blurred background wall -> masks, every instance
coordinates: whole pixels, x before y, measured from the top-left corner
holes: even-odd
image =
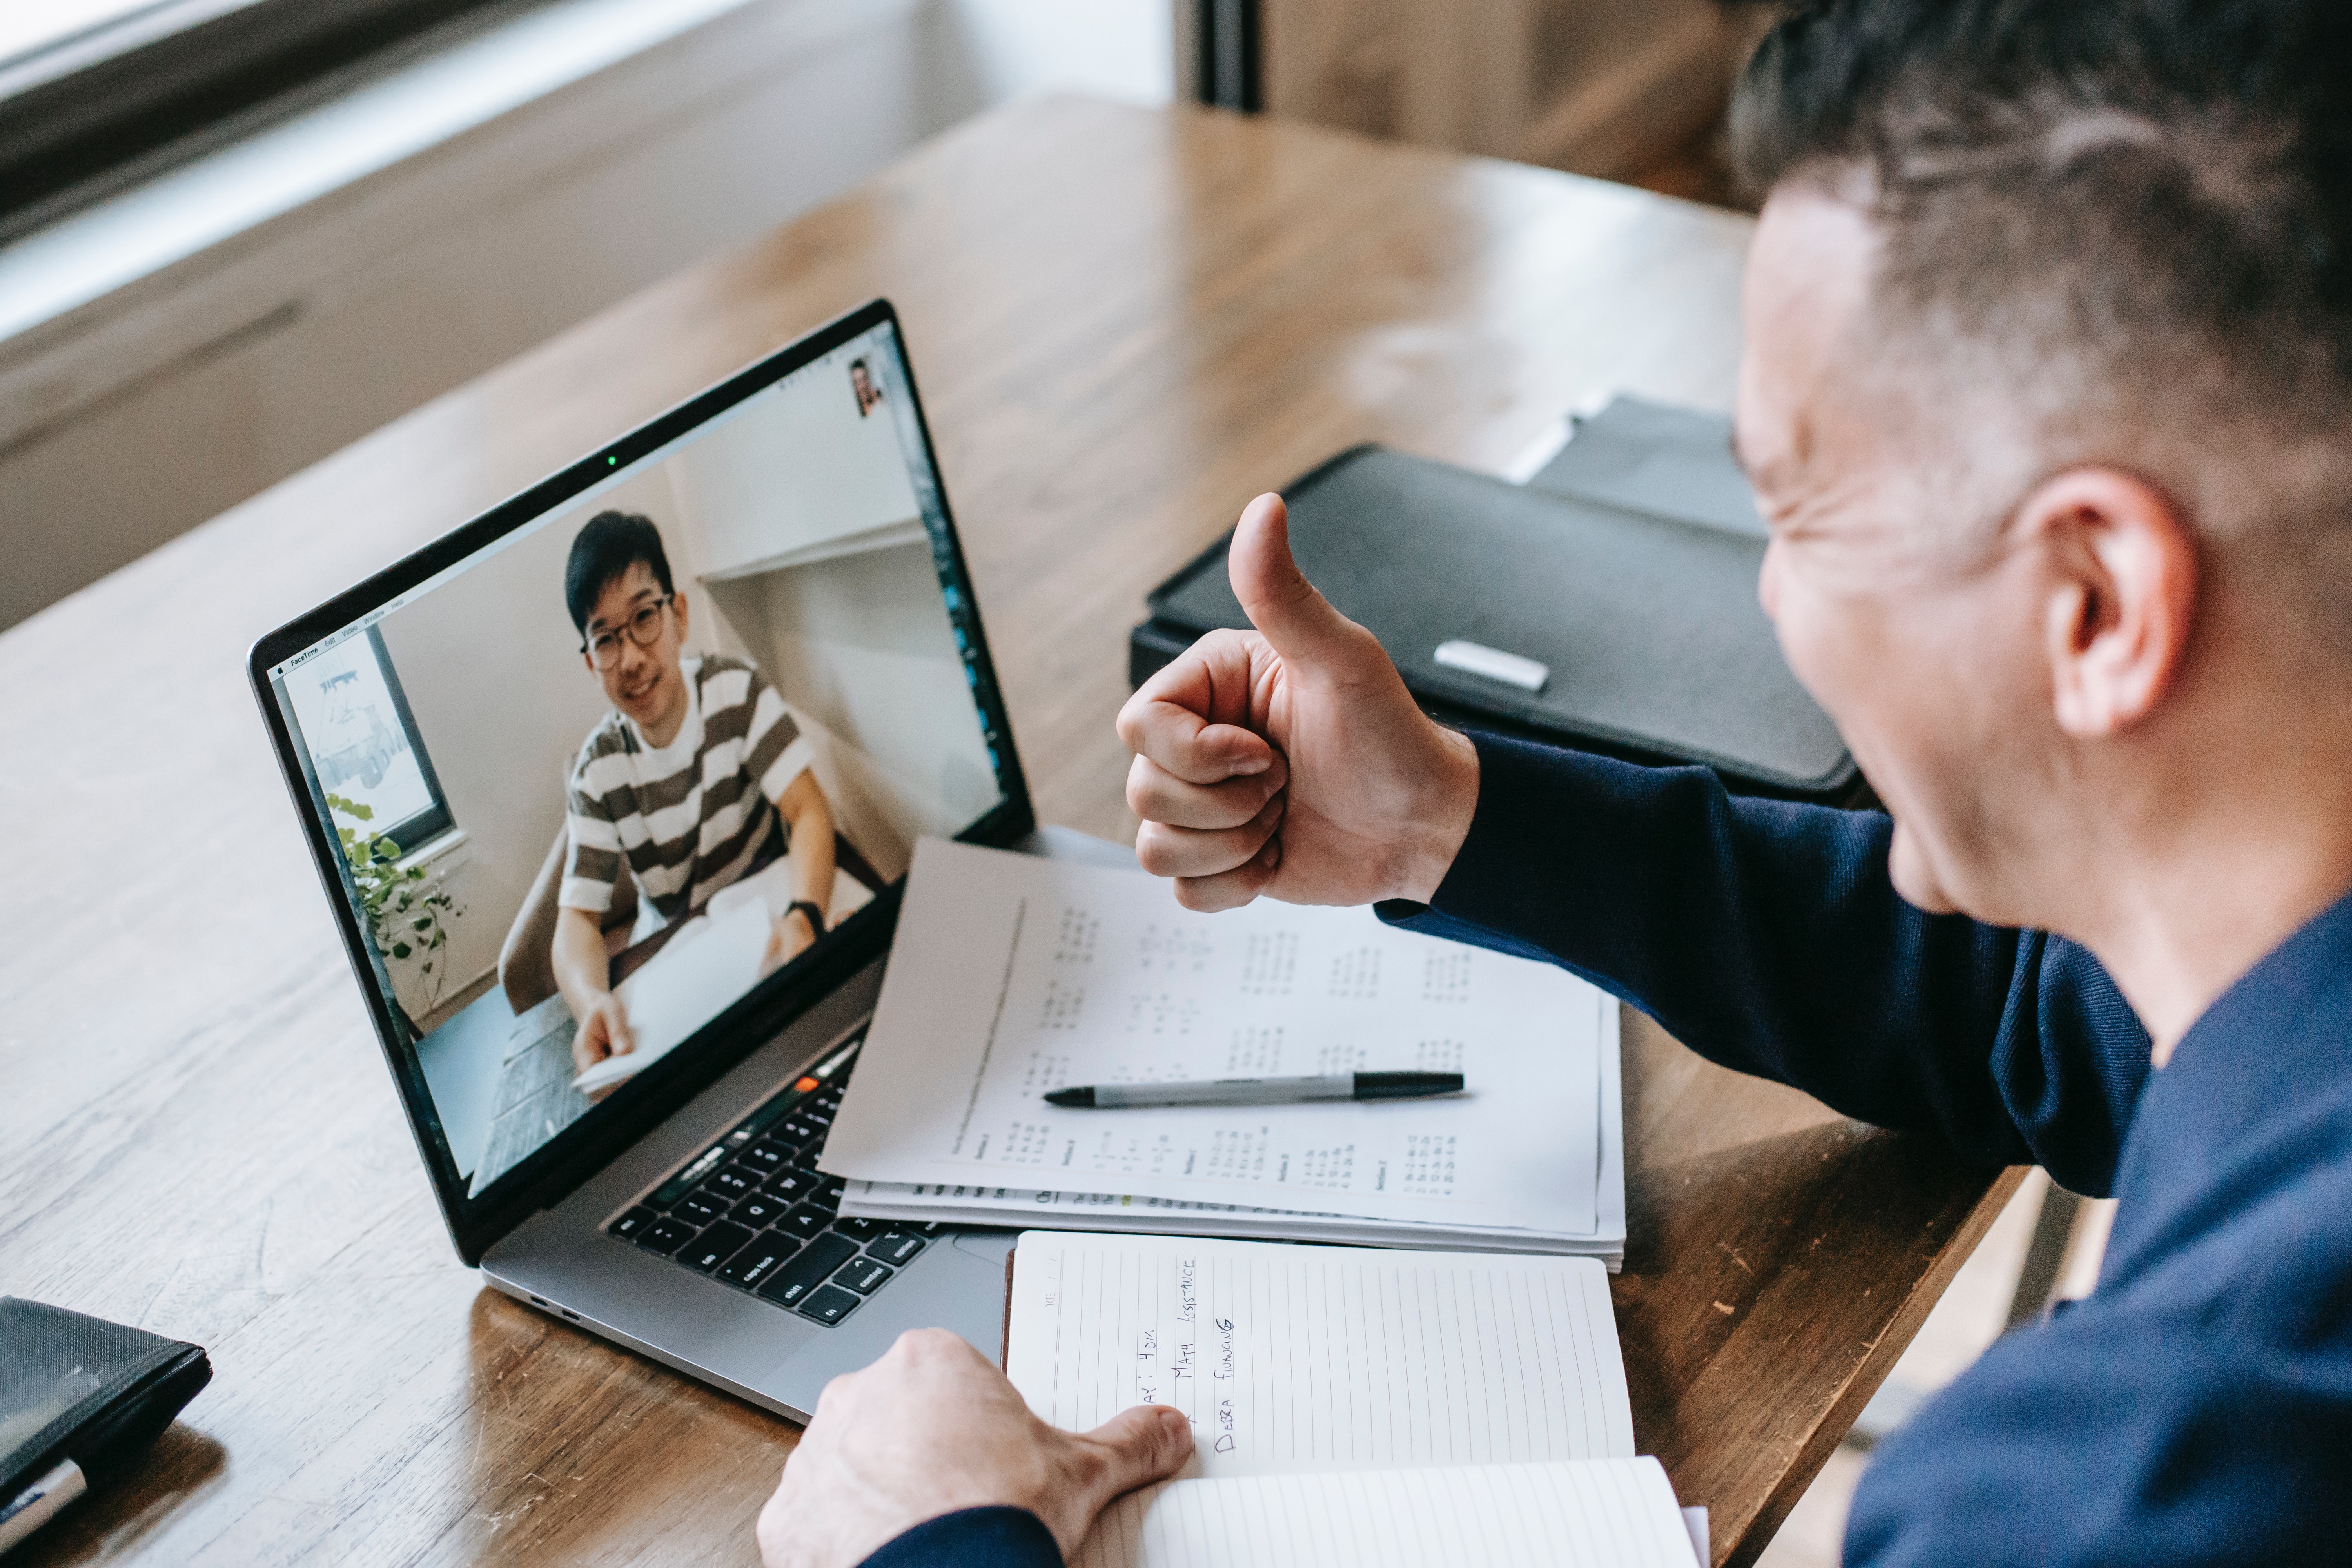
[[[1265,111],[1430,145],[1518,160],[1715,200],[1729,198],[1717,142],[1730,82],[1776,8],[1706,0],[1255,0],[1257,96]]]
[[[1190,99],[1639,183],[1702,199],[1727,199],[1716,147],[1729,80],[1756,31],[1759,7],[1715,0],[470,0],[463,18],[274,104],[263,104],[118,170],[90,196],[0,219],[0,629],[659,278],[834,196],[932,133],[1024,93],[1076,89],[1148,102]],[[9,37],[0,26],[0,113],[9,109]],[[133,0],[70,0],[94,16]]]

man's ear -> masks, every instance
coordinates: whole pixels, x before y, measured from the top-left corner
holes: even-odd
[[[689,630],[688,598],[683,592],[674,591],[672,595],[672,607],[677,616],[678,639],[682,645],[687,639]]]
[[[2190,637],[2197,602],[2200,565],[2195,538],[2169,498],[2144,480],[2117,469],[2087,468],[2067,471],[2043,483],[2027,500],[2015,519],[2016,538],[2040,540],[2046,562],[2045,648],[2052,672],[2053,713],[2062,730],[2079,739],[2098,739],[2127,731],[2153,711],[2175,677]]]

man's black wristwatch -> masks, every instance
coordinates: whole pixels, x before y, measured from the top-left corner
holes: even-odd
[[[795,911],[801,912],[807,921],[813,936],[822,935],[826,929],[824,912],[820,906],[811,900],[803,900],[793,901],[787,908],[786,914]]]

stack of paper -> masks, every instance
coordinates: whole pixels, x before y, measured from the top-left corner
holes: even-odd
[[[1368,911],[1261,903],[1214,916],[1184,911],[1164,880],[1129,872],[926,839],[917,847],[883,995],[820,1166],[850,1180],[843,1212],[877,1217],[1577,1253],[1617,1262],[1623,1247],[1622,1148],[1616,1003],[1559,968],[1387,928]],[[1061,1086],[1418,1068],[1465,1074],[1465,1095],[1422,1100],[1104,1110],[1053,1108],[1042,1097]]]

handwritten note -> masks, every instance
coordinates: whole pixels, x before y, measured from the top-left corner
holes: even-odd
[[[1194,1426],[1197,1473],[1210,1476],[1631,1456],[1630,1411],[1603,1268],[1594,1260],[1032,1231],[1017,1246],[1007,1357],[1007,1374],[1043,1419],[1084,1431],[1136,1404],[1166,1404],[1184,1412]]]

